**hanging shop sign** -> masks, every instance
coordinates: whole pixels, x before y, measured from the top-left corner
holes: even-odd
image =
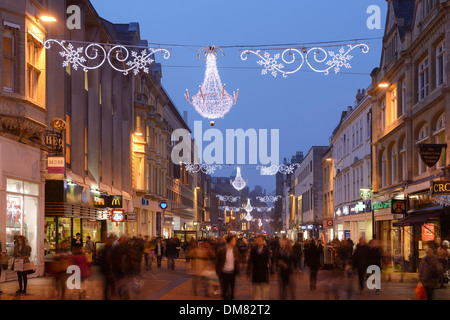
[[[63,156],[64,145],[62,132],[47,130],[45,133],[45,143],[47,148],[48,156],[51,157],[58,157]]]
[[[442,150],[443,148],[447,148],[447,144],[419,144],[418,146],[420,157],[427,167],[432,167],[436,165],[436,164],[439,160],[442,154]]]
[[[333,227],[334,222],[332,221],[334,220],[328,219],[330,220],[325,220],[324,223],[325,226],[328,227]]]
[[[432,188],[431,192],[433,196],[436,195],[450,195],[450,181],[433,181],[432,184]]]
[[[63,157],[49,157],[48,160],[48,173],[51,174],[64,174],[65,170],[65,158]]]
[[[435,225],[433,224],[424,224],[422,227],[422,241],[431,241],[435,240]]]
[[[126,215],[126,221],[129,222],[133,222],[137,221],[136,217],[136,213],[134,212],[127,212]]]
[[[110,218],[112,222],[115,222],[117,226],[120,223],[125,221],[125,211],[121,209],[114,209],[112,210],[111,211]]]
[[[387,200],[389,201],[379,202],[373,203],[372,208],[374,210],[379,210],[392,207],[391,206],[391,200]]]
[[[405,199],[392,199],[391,204],[391,213],[396,214],[406,214],[407,212],[407,200]]]

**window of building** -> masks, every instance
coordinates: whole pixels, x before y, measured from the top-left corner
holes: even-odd
[[[397,153],[397,146],[395,145],[392,146],[391,157],[391,183],[393,184],[397,183],[397,159],[398,154]]]
[[[14,31],[10,29],[3,29],[3,64],[2,68],[3,68],[2,72],[3,90],[6,91],[13,92],[15,89],[14,82],[15,84],[15,73],[16,59],[15,36]]]
[[[428,143],[429,137],[429,135],[428,124],[424,124],[420,129],[418,133],[418,138],[416,144],[423,144]],[[423,174],[427,172],[428,168],[425,164],[421,159],[419,152],[417,150],[418,158],[418,175]]]
[[[40,98],[40,91],[39,89],[41,72],[39,68],[39,58],[42,48],[42,44],[35,39],[32,35],[28,34],[27,39],[27,93],[28,97],[38,102]]]
[[[403,81],[400,83],[402,84],[401,91],[401,102],[400,111],[399,115],[401,115],[405,114],[406,110],[406,93],[407,95],[406,88],[406,82],[404,78]]]
[[[434,4],[435,0],[422,0],[423,8],[423,18],[424,20],[431,11],[434,6]]]
[[[383,100],[381,103],[381,115],[380,119],[381,123],[381,128],[383,131],[386,127],[386,100]]]
[[[397,97],[397,88],[395,85],[394,88],[389,92],[390,100],[390,110],[389,115],[390,113],[390,119],[389,123],[390,123],[394,122],[397,118],[397,110],[398,106]]]
[[[436,86],[439,86],[445,82],[445,43],[444,41],[438,45],[436,49]]]
[[[66,146],[65,151],[66,149],[65,156],[66,165],[69,169],[71,166],[71,116],[67,114],[66,115],[66,120],[65,143]]]
[[[429,77],[428,73],[429,65],[429,60],[427,56],[419,65],[418,70],[418,97],[420,102],[423,99],[428,95],[429,91]]]
[[[386,177],[387,179],[387,161],[386,154],[385,150],[382,154],[381,159],[381,187],[385,187],[387,184]]]
[[[444,113],[438,118],[435,129],[433,133],[434,139],[436,144],[444,144],[446,143],[445,136],[445,113]],[[441,168],[445,166],[445,154],[446,150],[447,149],[443,148],[439,162],[437,164],[437,168]]]

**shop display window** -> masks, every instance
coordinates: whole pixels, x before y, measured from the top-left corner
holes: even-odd
[[[14,179],[7,179],[6,213],[6,250],[8,255],[12,256],[14,252],[14,247],[16,240],[19,235],[25,236],[27,242],[31,249],[31,260],[36,261],[38,252],[37,239],[37,220],[39,207],[38,203],[39,185],[32,183]]]

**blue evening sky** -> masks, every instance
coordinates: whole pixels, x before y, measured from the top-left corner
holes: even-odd
[[[205,60],[196,58],[199,47],[212,45],[219,46],[242,46],[246,49],[252,49],[251,45],[298,44],[336,41],[340,40],[376,38],[362,41],[370,44],[371,51],[366,55],[356,49],[352,52],[351,69],[343,69],[341,73],[327,75],[313,72],[305,65],[301,71],[284,78],[280,75],[275,78],[269,74],[262,76],[257,57],[251,54],[246,61],[240,60],[240,48],[224,48],[226,56],[218,59],[219,74],[229,94],[240,88],[240,99],[223,120],[218,120],[215,127],[225,134],[225,129],[280,129],[280,163],[286,156],[289,160],[297,151],[303,151],[305,155],[314,145],[328,145],[330,136],[339,121],[341,112],[354,103],[357,90],[368,87],[371,81],[370,72],[379,65],[387,7],[385,0],[323,0],[319,1],[293,0],[268,1],[264,0],[166,0],[162,1],[136,0],[91,0],[99,15],[114,23],[139,22],[142,38],[171,50],[172,57],[165,61],[160,54],[156,56],[157,62],[161,62],[163,67],[163,85],[181,113],[188,110],[189,126],[194,129],[194,121],[202,119],[184,97],[185,90],[189,89],[190,96],[196,94],[204,76]],[[255,166],[242,166],[243,175],[251,187],[261,185],[270,192],[275,190],[275,177],[261,176]],[[369,16],[366,12],[369,5],[378,5],[381,9],[381,30],[369,30],[366,25]],[[228,177],[235,166],[226,166],[214,175]],[[203,120],[203,129],[209,129],[209,120]],[[340,47],[329,48],[337,53]]]

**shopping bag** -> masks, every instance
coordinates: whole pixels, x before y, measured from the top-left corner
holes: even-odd
[[[23,263],[23,269],[22,271],[27,274],[31,274],[35,272],[36,268],[34,262],[25,262],[27,263]]]
[[[415,289],[416,299],[420,300],[424,300],[426,296],[425,288],[421,282],[419,282],[416,287]]]
[[[23,270],[23,259],[19,259],[21,258],[17,259],[14,259],[14,267],[13,271],[17,271],[22,272]]]

